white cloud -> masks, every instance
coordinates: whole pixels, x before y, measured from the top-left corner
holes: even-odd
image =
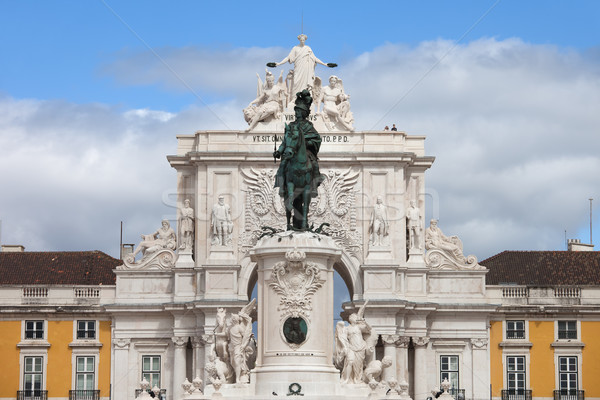
[[[503,40],[483,39],[456,46],[445,40],[425,42],[414,48],[390,43],[350,60],[334,72],[342,78],[349,94],[358,129],[378,129],[393,123],[409,134],[425,134],[427,154],[437,156],[425,184],[438,195],[439,204],[428,204],[428,211],[435,209],[445,234],[459,234],[467,251],[483,258],[505,249],[562,249],[565,228],[571,234],[587,224],[588,197],[598,198],[600,159],[598,155],[600,116],[600,58],[594,55],[550,46],[531,45],[516,39]],[[199,129],[244,129],[241,110],[255,95],[255,73],[263,74],[266,61],[279,61],[290,50],[277,48],[213,50],[189,47],[157,50],[170,69],[149,53],[124,54],[103,69],[122,84],[157,85],[171,91],[189,90],[179,79],[204,98],[222,99],[205,107],[195,107],[175,113],[147,109],[125,110],[102,104],[78,105],[60,101],[18,100],[0,97],[0,176],[3,242],[22,243],[30,249],[88,249],[96,247],[117,254],[119,220],[126,220],[126,241],[137,241],[138,234],[155,229],[163,215],[172,214],[173,209],[161,204],[175,188],[175,174],[164,157],[176,151],[175,134],[190,134]],[[333,71],[318,67],[317,74],[324,78]]]

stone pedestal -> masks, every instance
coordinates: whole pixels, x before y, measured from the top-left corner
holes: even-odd
[[[251,380],[255,384],[256,396],[270,395],[274,392],[285,395],[293,383],[299,384],[306,396],[330,396],[339,393],[339,372],[333,365],[333,265],[340,257],[341,251],[330,237],[306,232],[286,232],[262,238],[251,251],[252,260],[257,263],[258,277],[258,321],[258,352],[256,366],[252,373]]]

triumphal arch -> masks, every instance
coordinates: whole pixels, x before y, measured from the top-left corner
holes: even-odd
[[[257,83],[257,96],[240,115],[248,122],[248,130],[206,130],[178,136],[177,153],[166,158],[177,171],[178,221],[165,221],[154,234],[146,235],[136,249],[117,270],[116,302],[106,308],[115,315],[113,349],[115,400],[128,399],[143,377],[166,391],[169,399],[222,397],[245,399],[292,395],[314,398],[396,398],[424,400],[447,379],[453,397],[485,398],[489,391],[488,332],[487,315],[494,308],[485,302],[485,270],[473,256],[464,256],[459,238],[445,236],[435,221],[425,221],[425,174],[435,160],[425,152],[425,136],[396,131],[355,131],[350,98],[341,80],[312,51],[301,34],[298,45],[279,63],[272,62]],[[286,203],[275,183],[279,165],[287,160],[273,157],[293,129],[285,127],[299,117],[298,90],[309,90],[311,101],[303,112],[319,135],[318,163],[321,177],[308,206],[309,229],[290,229],[286,222]],[[351,300],[334,311],[334,272],[342,276]]]

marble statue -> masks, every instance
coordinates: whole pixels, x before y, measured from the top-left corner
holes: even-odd
[[[375,204],[372,211],[371,218],[370,227],[369,231],[371,234],[371,244],[374,246],[383,246],[385,237],[387,237],[389,233],[389,225],[386,206],[383,203],[382,196],[378,196]]]
[[[230,365],[219,358],[214,354],[210,354],[208,358],[209,360],[205,367],[205,372],[209,375],[211,379],[218,379],[224,383],[234,383],[233,371]]]
[[[301,34],[297,37],[299,42],[281,62],[275,64],[274,66],[279,66],[288,63],[294,63],[291,94],[294,94],[300,92],[306,89],[312,89],[314,86],[316,64],[333,67],[337,65],[333,64],[326,64],[315,56],[311,48],[305,44],[307,37],[305,34]]]
[[[409,235],[409,249],[421,249],[420,239],[421,221],[421,216],[420,211],[418,207],[416,207],[416,203],[414,200],[410,200],[410,206],[406,209],[407,228]]]
[[[216,325],[214,329],[215,345],[214,349],[217,356],[221,360],[227,364],[229,364],[229,354],[227,348],[228,343],[227,338],[227,328],[226,313],[226,309],[220,307],[217,309],[216,320]]]
[[[253,299],[250,303],[243,308],[240,312],[231,316],[231,326],[228,328],[227,333],[229,360],[233,369],[236,383],[249,383],[249,374],[250,368],[248,364],[249,357],[254,351],[252,344],[252,319],[250,315],[256,307],[256,299]]]
[[[426,267],[437,269],[468,270],[480,270],[486,268],[478,264],[477,259],[474,255],[465,256],[463,253],[463,246],[461,240],[456,236],[445,236],[439,227],[436,219],[431,219],[429,228],[425,230],[425,247],[427,251],[425,258]]]
[[[191,252],[193,248],[194,236],[194,210],[190,206],[190,199],[184,200],[184,206],[180,210],[179,226],[180,230],[180,239],[181,243],[179,249]]]
[[[373,360],[368,363],[364,370],[363,375],[363,382],[368,383],[374,381],[381,382],[382,373],[384,368],[389,368],[392,364],[392,359],[388,356],[384,356],[381,361],[379,360]]]
[[[349,325],[345,326],[342,322],[337,324],[336,329],[336,343],[335,356],[336,366],[341,369],[341,383],[348,384],[357,384],[363,382],[364,366],[369,364],[369,359],[374,355],[374,348],[377,341],[377,335],[373,332],[371,327],[363,318],[364,312],[367,302],[357,312],[350,315],[349,320]]]
[[[213,207],[211,217],[211,225],[213,237],[212,242],[213,245],[228,246],[231,244],[231,234],[233,230],[233,225],[231,217],[230,206],[225,204],[223,195],[218,196],[218,202]]]
[[[283,82],[282,71],[276,85],[274,82],[274,77],[272,73],[267,70],[265,78],[264,86],[259,78],[257,98],[251,101],[248,106],[243,110],[246,121],[249,123],[248,131],[252,130],[260,121],[263,121],[270,117],[279,118],[287,104],[287,88]]]
[[[462,244],[460,240],[457,236],[453,236],[449,237],[445,236],[441,230],[437,225],[438,221],[433,218],[430,222],[430,226],[426,229],[425,236],[425,247],[429,250],[435,249],[436,250],[441,250],[459,263],[464,263],[467,261],[465,256],[463,254]]]
[[[329,85],[322,88],[319,93],[319,98],[317,100],[317,110],[319,101],[323,103],[323,108],[322,115],[326,123],[331,129],[335,128],[337,122],[349,131],[355,131],[352,125],[353,121],[353,116],[350,110],[349,96],[344,93],[342,80],[333,74],[329,79]]]
[[[307,89],[296,94],[295,110],[296,120],[285,126],[284,138],[278,150],[273,153],[273,158],[282,158],[276,177],[274,186],[279,188],[279,195],[284,198],[288,230],[308,230],[308,216],[311,199],[317,197],[318,193],[317,188],[322,182],[324,178],[320,173],[317,158],[321,143],[321,137],[307,117],[309,116],[312,99]],[[293,216],[293,225],[290,221]]]
[[[162,227],[153,233],[148,235],[141,235],[142,240],[132,255],[134,259],[141,250],[143,258],[150,254],[162,249],[174,250],[176,247],[176,235],[174,231],[170,226],[170,223],[166,220],[162,220]]]

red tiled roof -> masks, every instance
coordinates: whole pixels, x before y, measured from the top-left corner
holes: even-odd
[[[116,278],[112,270],[123,262],[99,251],[80,251],[76,252],[0,252],[0,284],[9,285],[49,285],[53,284],[66,285],[115,285]]]
[[[600,252],[594,251],[590,252],[576,251],[505,251],[480,262],[484,266],[490,270],[486,277],[486,284],[491,285],[496,285],[504,283],[511,283],[521,285],[600,285]]]

